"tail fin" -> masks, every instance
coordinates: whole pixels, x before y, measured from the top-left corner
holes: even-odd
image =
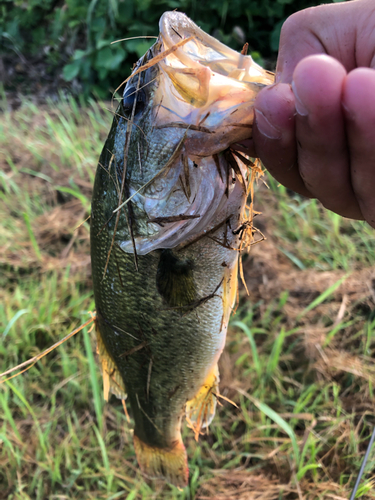
[[[178,487],[185,487],[188,483],[189,472],[188,468],[186,451],[181,438],[170,448],[162,448],[150,446],[145,443],[134,434],[133,438],[135,451],[140,468],[143,473],[153,478],[161,478]]]

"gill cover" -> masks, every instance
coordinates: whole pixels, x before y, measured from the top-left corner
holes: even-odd
[[[178,146],[172,154],[173,160],[166,170],[165,163],[155,165],[156,179],[144,190],[130,183],[129,190],[138,211],[146,214],[147,234],[135,234],[135,246],[138,254],[143,255],[157,249],[172,248],[214,226],[225,210],[228,217],[244,203],[242,188],[233,182],[227,162],[221,153],[234,143],[251,136],[253,117],[253,102],[260,89],[273,82],[273,76],[255,63],[250,56],[241,55],[205,33],[184,14],[177,12],[166,12],[160,20],[160,37],[154,47],[154,57],[163,52],[170,50],[170,54],[158,61],[158,80],[153,96],[152,132],[157,133],[159,143],[169,143],[177,139]],[[133,244],[129,239],[119,244],[124,252],[133,252]],[[243,177],[247,174],[241,163],[234,159]],[[171,218],[160,226],[151,221]],[[184,39],[190,40],[183,45],[175,46]],[[145,93],[150,87],[144,86]],[[182,219],[185,214],[189,219]]]

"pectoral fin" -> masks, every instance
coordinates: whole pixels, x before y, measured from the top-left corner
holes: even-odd
[[[235,306],[237,296],[238,284],[238,259],[234,266],[225,273],[223,285],[223,310],[224,314],[223,319],[224,327],[226,328],[228,324],[230,315],[234,306]]]
[[[127,395],[123,380],[115,363],[106,349],[97,324],[96,328],[97,338],[97,353],[99,357],[102,370],[103,382],[103,395],[106,402],[109,398],[109,392],[111,392],[120,399],[126,399]]]
[[[197,441],[202,428],[206,428],[211,422],[215,414],[217,400],[217,396],[219,392],[219,374],[218,367],[216,364],[215,366],[208,375],[204,383],[194,398],[186,403],[186,419],[189,426],[195,431],[195,438]]]

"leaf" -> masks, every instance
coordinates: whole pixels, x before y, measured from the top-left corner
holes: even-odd
[[[38,244],[31,226],[29,215],[28,213],[24,212],[23,215],[24,219],[30,239],[31,242],[35,253],[39,261],[42,261],[42,256]]]
[[[290,437],[293,449],[294,454],[294,458],[295,464],[299,463],[300,454],[296,435],[293,430],[287,422],[271,408],[266,404],[260,401],[245,391],[241,389],[237,389],[239,393],[247,398],[262,412],[272,420]]]
[[[143,56],[149,49],[152,46],[154,42],[154,40],[150,41],[145,41],[139,42],[135,44],[135,51],[136,53],[139,58]]]
[[[102,39],[98,39],[96,43],[96,48],[99,50],[103,48],[111,45],[111,40]]]
[[[95,60],[95,63],[98,68],[102,67],[107,68],[108,59],[112,57],[111,49],[108,45],[97,52]]]
[[[298,268],[302,270],[306,269],[306,266],[302,263],[300,259],[293,254],[287,250],[279,246],[279,250],[287,256]]]
[[[68,81],[72,81],[75,77],[76,78],[80,70],[80,61],[75,61],[72,63],[68,64],[64,66],[63,71],[63,76],[64,80]]]
[[[89,55],[90,51],[86,50],[79,50],[79,49],[75,51],[73,55],[73,60],[77,61],[82,59],[86,56]]]
[[[90,210],[90,202],[86,196],[77,190],[68,187],[62,186],[56,186],[56,190],[60,191],[60,192],[69,194],[75,197],[80,200],[83,206],[86,210]]]
[[[297,321],[301,319],[306,313],[312,310],[323,302],[338,289],[341,284],[346,280],[349,275],[350,274],[345,274],[345,275],[323,292],[304,309],[297,317]]]
[[[98,51],[96,57],[95,64],[98,70],[104,68],[107,70],[114,70],[118,68],[118,67],[124,59],[126,55],[125,50],[120,47],[117,48],[113,47],[107,46]]]
[[[9,322],[4,331],[2,335],[2,339],[4,339],[9,332],[12,327],[15,323],[22,315],[27,313],[30,312],[29,309],[22,309],[18,311]]]
[[[307,464],[298,471],[297,476],[297,480],[300,481],[305,475],[309,470],[314,470],[322,467],[321,466],[320,464]]]
[[[107,77],[108,73],[108,69],[103,67],[100,67],[98,70],[98,77],[100,81],[104,80]]]
[[[254,339],[252,330],[244,323],[239,321],[237,321],[233,323],[233,325],[239,327],[244,332],[248,339],[251,348],[253,360],[254,367],[257,374],[260,379],[262,375],[262,368],[260,362],[256,344]]]

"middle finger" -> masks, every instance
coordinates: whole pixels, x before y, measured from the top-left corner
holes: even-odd
[[[295,95],[297,116],[296,117],[296,134],[298,146],[298,161],[300,173],[308,190],[322,202],[325,207],[343,216],[355,218],[362,218],[351,184],[349,162],[341,100],[343,84],[346,74],[345,68],[336,60],[326,55],[317,55],[305,58],[297,66],[294,72],[292,87]]]

